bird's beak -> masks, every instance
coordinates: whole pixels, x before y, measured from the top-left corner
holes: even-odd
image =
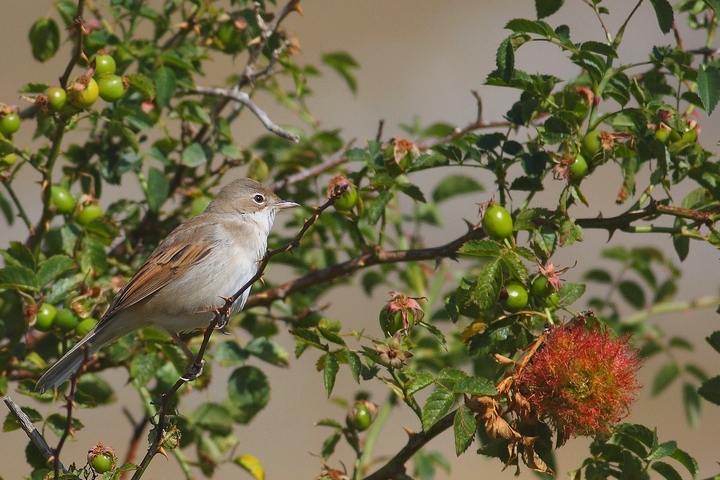
[[[274,205],[274,208],[278,209],[278,210],[296,207],[300,205],[299,204],[291,201],[280,200],[282,201],[280,201]]]

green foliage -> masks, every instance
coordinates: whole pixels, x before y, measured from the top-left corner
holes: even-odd
[[[41,402],[61,399],[43,412],[24,406],[25,415],[59,438],[83,427],[81,409],[127,401],[104,380],[104,371],[117,367],[130,375],[125,390],[137,390],[146,416],[156,417],[159,400],[186,371],[187,357],[163,334],[147,327],[105,347],[72,386],[41,394],[33,390],[36,379],[80,338],[73,328],[36,328],[37,306],[47,303],[78,320],[100,319],[115,295],[174,226],[205,209],[218,186],[241,173],[268,183],[283,197],[305,205],[323,205],[329,179],[341,174],[357,187],[358,200],[349,211],[325,210],[308,225],[309,207],[276,219],[284,225],[269,237],[271,247],[284,245],[306,225],[292,253],[275,255],[270,263],[283,266],[283,281],[256,284],[243,312],[229,320],[236,337],[211,336],[203,375],[171,397],[162,448],[173,452],[187,475],[212,475],[222,464],[232,464],[258,479],[264,476],[261,462],[278,462],[271,452],[262,460],[242,453],[237,433],[272,401],[267,369],[289,367],[300,355],[313,355],[319,377],[306,382],[345,408],[370,394],[345,390],[342,376],[387,387],[388,396],[366,431],[328,416],[316,424],[331,431],[323,444],[307,447],[327,462],[350,465],[352,478],[391,478],[412,458],[416,478],[433,479],[437,469],[450,471],[449,459],[423,448],[450,427],[457,456],[472,450],[508,465],[552,474],[554,450],[567,440],[536,416],[524,389],[513,383],[552,329],[569,321],[602,324],[633,339],[643,356],[662,359],[649,388],[653,396],[680,386],[687,423],[698,425],[705,400],[720,405],[720,378],[677,352],[693,352],[693,345],[681,336],[668,337],[648,319],[654,314],[717,305],[719,300],[676,300],[682,270],[658,248],[617,245],[615,232],[655,234],[671,243],[681,263],[699,241],[720,247],[720,165],[699,140],[694,112],[712,113],[720,100],[720,64],[679,45],[654,47],[643,62],[631,63],[622,58],[623,36],[631,18],[598,22],[601,42],[550,20],[564,5],[563,0],[535,0],[537,19],[515,18],[505,24],[509,33],[496,50],[496,66],[484,83],[518,93],[500,122],[454,125],[413,120],[400,126],[409,137],[379,138],[350,146],[337,129],[324,128],[308,108],[312,80],[322,72],[296,58],[297,45],[281,23],[300,6],[245,2],[165,2],[158,8],[136,2],[105,1],[99,11],[82,1],[54,1],[54,13],[33,23],[28,36],[34,58],[41,62],[80,46],[84,55],[69,62],[68,74],[53,71],[18,90],[39,104],[23,112],[23,128],[34,125],[34,139],[27,145],[16,144],[11,134],[0,136],[0,207],[8,224],[20,218],[28,237],[2,246],[0,276],[0,395],[11,389]],[[589,456],[578,469],[587,478],[649,478],[650,472],[671,479],[699,472],[695,460],[672,440],[660,443],[655,431],[640,425],[620,424],[609,437],[593,438]],[[412,311],[414,328],[399,328],[390,338],[376,327],[377,312],[361,312],[374,320],[359,331],[347,328],[344,318],[326,318],[327,292],[357,280],[369,297],[396,290],[423,307]],[[99,101],[86,108],[44,108],[42,96],[58,76],[63,90],[101,49],[112,57],[128,91],[112,102]],[[611,245],[600,254],[605,264],[581,274],[582,283],[565,281],[565,271],[550,261],[557,251],[595,235],[610,235]],[[713,2],[683,1],[674,10],[667,0],[651,0],[659,31],[667,34],[682,17],[713,41],[716,24]],[[597,173],[619,178],[616,197],[603,199],[628,207],[616,217],[582,217],[578,205],[589,205],[583,186]],[[520,70],[518,51],[532,42],[561,53],[578,73],[573,79]],[[372,450],[391,413],[403,407],[416,416],[410,441],[400,455]],[[458,217],[475,219],[464,233],[444,245],[430,246],[424,235],[442,225],[451,205]],[[356,93],[358,64],[350,53],[334,51],[319,59]],[[484,213],[491,199],[508,210],[503,234],[489,238],[477,222],[477,205]],[[217,81],[204,76],[205,65],[222,55],[246,64],[239,74]],[[16,179],[27,172],[37,176],[33,198],[42,200],[37,218],[18,200]],[[273,123],[257,102],[274,99],[302,123],[286,129]],[[235,126],[258,120],[268,131],[245,145],[234,138]],[[50,470],[32,444],[26,449],[30,478],[43,478]],[[140,183],[142,196],[105,202],[108,187]],[[502,309],[509,284],[530,292],[523,308]],[[210,388],[217,367],[231,369],[225,394]],[[91,478],[91,471],[60,452],[72,478]],[[85,22],[102,10],[102,16],[79,36],[78,6],[84,6]],[[185,395],[202,389],[211,392],[205,402],[190,409]],[[599,20],[612,14],[603,1],[585,3]],[[336,458],[340,441],[351,446],[354,462]],[[104,204],[96,219],[82,220],[82,208]],[[294,358],[278,338],[286,329],[294,341]],[[103,478],[114,478],[138,467],[128,462]],[[19,429],[18,417],[8,414],[3,431]],[[588,166],[579,174],[572,170],[581,151]],[[720,353],[720,331],[706,339]],[[680,182],[692,186],[682,200],[676,192]],[[536,278],[547,278],[546,288],[533,292]],[[197,331],[186,335],[194,350],[199,342]],[[60,37],[65,28],[74,33],[65,47]],[[622,24],[617,33],[605,30],[607,24]],[[577,268],[587,269],[587,258],[578,258]],[[63,406],[64,394],[72,395],[73,405]],[[543,207],[535,198],[544,191]]]

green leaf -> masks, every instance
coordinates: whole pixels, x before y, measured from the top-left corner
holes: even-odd
[[[327,419],[322,419],[316,422],[315,426],[325,426],[338,429],[342,429],[344,427],[337,420],[329,418],[325,418]]]
[[[13,265],[26,267],[34,271],[37,269],[35,259],[32,253],[26,245],[17,241],[11,241],[7,250],[0,250],[0,252],[5,260],[6,265]]]
[[[324,367],[324,383],[326,395],[329,398],[333,390],[337,374],[339,370],[339,363],[335,354],[329,351],[325,356]]]
[[[498,242],[486,239],[484,240],[473,240],[466,243],[460,248],[459,253],[466,255],[482,257],[498,257],[501,255],[503,248]]]
[[[618,288],[620,293],[625,300],[637,309],[641,309],[645,306],[646,302],[645,294],[641,287],[636,282],[629,280],[624,280],[619,283]]]
[[[191,167],[195,167],[202,164],[206,163],[208,159],[204,149],[200,143],[195,142],[190,145],[182,152],[181,159],[182,163],[187,166]]]
[[[698,474],[699,466],[697,462],[694,458],[684,451],[678,448],[670,456],[670,457],[682,464],[686,468],[693,478]]]
[[[581,297],[585,293],[586,287],[584,284],[568,282],[568,283],[562,285],[558,293],[559,298],[562,304],[571,304]]]
[[[164,173],[160,170],[154,167],[150,167],[148,171],[147,184],[147,194],[148,206],[152,212],[158,212],[166,200],[170,190],[168,181]]]
[[[423,430],[426,432],[439,420],[449,412],[455,402],[455,395],[449,390],[439,386],[428,398],[422,410],[422,422]]]
[[[701,418],[702,408],[701,398],[697,390],[693,384],[686,382],[683,385],[683,402],[687,423],[693,428],[698,427]]]
[[[591,269],[584,274],[582,278],[585,281],[591,281],[608,284],[612,282],[612,278],[610,274],[606,270],[602,269]]]
[[[130,376],[136,386],[141,387],[147,384],[150,380],[154,378],[157,371],[162,366],[162,359],[154,352],[141,352],[133,356],[130,366]]]
[[[347,350],[346,354],[349,366],[353,377],[358,384],[360,381],[360,374],[362,371],[362,364],[359,355],[354,352]]]
[[[3,431],[8,432],[20,429],[21,428],[21,424],[17,418],[13,413],[8,413],[4,421],[3,426]],[[38,411],[32,408],[28,407],[19,407],[27,416],[31,423],[35,423],[40,421],[44,418]]]
[[[658,461],[651,464],[651,468],[662,475],[665,479],[670,480],[682,480],[682,476],[669,464],[665,462]]]
[[[702,384],[698,390],[698,393],[704,398],[714,404],[720,405],[720,376],[716,376],[708,380]]]
[[[56,22],[53,19],[45,17],[37,20],[30,29],[29,38],[31,44],[32,54],[35,59],[40,62],[45,62],[54,56],[58,49],[60,44],[60,31]]]
[[[342,337],[336,332],[340,332],[341,325],[339,321],[333,321],[323,318],[318,324],[317,328],[319,333],[327,340],[334,343],[342,346],[346,346],[346,344]]]
[[[474,179],[464,175],[451,175],[440,181],[433,191],[432,196],[434,202],[439,203],[445,200],[464,194],[485,191],[481,184]]]
[[[595,41],[586,41],[581,44],[580,49],[582,51],[587,51],[600,54],[610,58],[616,58],[618,57],[617,53],[613,47],[607,44]]]
[[[416,376],[409,381],[406,386],[406,391],[408,395],[412,395],[434,383],[434,377],[430,373],[426,372],[419,372]]]
[[[172,68],[164,67],[160,67],[154,72],[153,79],[155,83],[156,94],[155,95],[157,106],[161,109],[166,107],[174,96],[177,89],[177,82],[175,73]]]
[[[203,403],[189,415],[189,419],[194,425],[215,435],[226,436],[231,434],[233,430],[232,424],[228,420],[231,416],[230,411],[225,406],[211,402]]]
[[[502,262],[507,268],[512,278],[519,281],[524,284],[528,282],[528,275],[527,270],[521,259],[519,257],[514,251],[509,251],[501,257]]]
[[[41,288],[57,278],[64,273],[74,268],[75,262],[69,257],[65,255],[56,255],[49,258],[40,264],[37,274],[38,284]]]
[[[675,362],[664,365],[658,372],[653,380],[653,383],[651,391],[651,395],[656,396],[666,389],[680,374],[680,368]]]
[[[116,398],[114,391],[108,382],[98,375],[93,373],[86,373],[80,377],[77,386],[76,394],[74,398],[75,403],[81,407],[94,407],[102,405],[106,405],[114,402]]]
[[[331,53],[323,54],[321,58],[322,62],[331,68],[343,78],[353,94],[357,94],[357,81],[353,69],[359,68],[359,65],[352,56],[345,52],[335,52]]]
[[[129,82],[130,86],[136,88],[142,95],[146,99],[154,99],[156,96],[156,89],[154,84],[152,80],[144,74],[137,73],[135,74],[129,74],[125,76]]]
[[[49,416],[46,420],[46,424],[50,430],[54,433],[59,437],[63,435],[67,424],[67,417],[58,413],[54,413]],[[71,423],[74,430],[78,430],[82,429],[84,425],[76,418],[73,418]]]
[[[304,328],[295,328],[290,330],[290,334],[296,337],[299,341],[312,346],[319,349],[327,351],[328,347],[323,344],[319,336],[316,331]]]
[[[535,34],[549,39],[552,38],[557,38],[557,36],[550,25],[543,21],[534,21],[526,19],[513,19],[506,24],[505,28],[511,30],[516,33],[526,33]]]
[[[555,13],[563,6],[564,0],[535,0],[536,11],[537,13],[537,18],[540,19],[547,17]]]
[[[323,442],[321,450],[321,457],[324,459],[328,459],[334,452],[337,444],[341,438],[343,432],[335,432]]]
[[[453,389],[455,393],[461,393],[476,396],[485,396],[496,395],[497,391],[492,381],[482,377],[474,377],[468,376],[457,382]]]
[[[38,281],[34,272],[26,267],[14,265],[10,265],[0,270],[0,289],[16,289],[32,291],[38,291]]]
[[[500,289],[500,277],[502,273],[499,260],[493,260],[484,265],[478,277],[477,284],[473,297],[478,306],[481,311],[487,310],[497,301]]]
[[[670,32],[674,22],[674,16],[673,9],[668,0],[649,0],[654,9],[656,14],[659,26],[663,34]]]
[[[677,442],[673,441],[669,441],[658,445],[656,448],[653,448],[645,459],[645,460],[650,461],[655,460],[671,455],[677,448]]]
[[[242,366],[233,371],[228,380],[228,399],[232,409],[232,415],[235,422],[241,424],[246,424],[250,422],[254,416],[266,406],[270,399],[270,386],[266,376],[261,370],[253,366]]]
[[[720,331],[714,331],[710,336],[706,337],[706,340],[711,347],[717,352],[720,353]]]
[[[720,70],[714,65],[702,64],[698,70],[697,75],[697,84],[699,96],[705,109],[710,116],[720,99]]]
[[[289,354],[281,345],[276,342],[265,337],[257,337],[246,345],[245,350],[256,357],[277,367],[287,367],[289,364]]]
[[[219,344],[212,350],[212,358],[222,366],[227,367],[240,365],[248,359],[250,355],[246,350],[242,349],[236,341],[227,341]]]
[[[473,413],[468,407],[461,405],[456,411],[453,426],[455,445],[456,455],[458,456],[465,452],[472,442],[477,428],[477,422]]]
[[[501,43],[496,53],[496,61],[497,69],[492,75],[496,75],[506,83],[510,83],[513,77],[515,63],[514,48],[511,42],[511,38],[506,38]]]

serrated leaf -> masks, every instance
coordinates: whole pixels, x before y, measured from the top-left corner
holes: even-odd
[[[329,341],[342,346],[346,346],[346,343],[341,336],[337,333],[340,329],[341,325],[339,321],[332,321],[324,318],[319,321],[317,328],[322,337]]]
[[[346,355],[351,372],[352,376],[358,384],[360,381],[360,374],[362,370],[362,364],[359,356],[354,352],[347,350]]]
[[[586,287],[584,284],[568,282],[568,283],[562,285],[558,293],[561,303],[566,304],[571,304],[580,298],[584,294]]]
[[[502,41],[497,50],[496,55],[496,60],[497,70],[492,74],[499,77],[507,84],[512,80],[515,67],[514,47],[511,42],[511,38],[507,38]]]
[[[244,454],[234,459],[232,462],[239,466],[249,474],[256,480],[264,480],[265,476],[264,469],[259,459],[253,456],[254,455]]]
[[[35,259],[32,253],[26,245],[17,241],[11,241],[9,247],[5,250],[0,250],[0,252],[5,260],[6,265],[14,265],[26,267],[34,271],[36,270],[36,264]]]
[[[227,341],[219,344],[212,350],[212,358],[222,366],[227,367],[236,366],[246,361],[251,354],[240,347],[240,345],[235,341]]]
[[[289,353],[278,343],[265,337],[258,337],[255,338],[245,346],[245,350],[256,357],[277,367],[287,367],[289,364]]]
[[[673,441],[668,441],[658,445],[656,448],[653,448],[645,459],[645,460],[650,461],[659,459],[672,454],[677,448],[677,442]]]
[[[520,18],[511,20],[506,24],[505,28],[511,30],[516,33],[526,33],[535,34],[547,38],[557,38],[557,36],[552,28],[544,21],[534,21]]]
[[[702,397],[711,402],[717,405],[720,405],[720,376],[716,376],[708,380],[702,384],[698,390],[698,392]]]
[[[69,257],[65,255],[55,255],[41,263],[37,272],[38,286],[42,287],[54,280],[64,273],[74,268],[75,262]]]
[[[330,418],[320,420],[314,425],[319,426],[325,426],[338,429],[342,429],[344,427],[338,421]]]
[[[662,475],[665,479],[670,480],[682,480],[682,476],[669,464],[665,462],[657,461],[651,464],[651,468]]]
[[[455,402],[454,394],[449,390],[439,386],[428,398],[422,410],[422,421],[423,431],[427,432],[434,424],[449,412]]]
[[[235,369],[230,376],[227,383],[229,404],[231,405],[233,418],[236,423],[245,424],[249,423],[252,418],[266,406],[270,399],[270,386],[266,376],[261,370],[253,366],[246,365]]]
[[[295,328],[290,330],[290,334],[294,336],[300,341],[317,348],[323,350],[327,351],[328,347],[322,343],[319,335],[314,331],[309,329],[301,328]]]
[[[49,429],[59,437],[63,435],[67,424],[67,417],[58,413],[55,413],[48,416],[46,420],[46,424]],[[83,424],[76,418],[73,418],[71,423],[74,430],[79,430],[83,428]]]
[[[678,448],[669,456],[674,459],[680,463],[686,468],[693,478],[698,474],[699,466],[697,462],[694,458],[684,451]]]
[[[716,66],[704,64],[699,67],[697,74],[697,80],[698,94],[702,102],[703,106],[710,116],[720,100],[720,71]]]
[[[34,272],[26,267],[15,265],[10,265],[0,270],[0,288],[9,289],[16,289],[32,291],[37,291],[38,287],[38,280]]]
[[[45,62],[54,56],[58,49],[60,44],[60,31],[58,25],[53,19],[45,17],[37,20],[30,29],[29,36],[33,57],[40,62]]]
[[[474,179],[464,175],[450,175],[439,182],[433,190],[432,197],[434,202],[439,203],[445,200],[464,194],[485,191],[481,184]]]
[[[503,247],[498,242],[486,239],[484,240],[473,240],[466,243],[459,248],[459,253],[465,255],[483,257],[499,257],[503,251]]]
[[[653,380],[651,395],[656,396],[666,389],[680,374],[680,369],[677,363],[672,362],[672,363],[667,364],[660,369]]]
[[[528,282],[528,274],[527,270],[525,266],[519,257],[513,251],[509,251],[501,257],[502,262],[505,265],[511,276],[513,278],[519,281],[524,284]]]
[[[496,395],[497,393],[494,383],[483,377],[478,377],[468,376],[457,382],[453,389],[455,393],[459,393],[476,396],[489,396]]]
[[[555,13],[563,6],[564,0],[535,0],[536,11],[537,13],[537,18],[540,19],[547,17]]]
[[[326,396],[329,398],[333,390],[337,374],[339,370],[339,363],[334,353],[330,352],[325,354],[324,369],[324,383]]]
[[[116,397],[114,391],[108,382],[98,375],[93,373],[86,373],[80,377],[78,383],[74,400],[77,405],[81,407],[92,408],[102,405],[106,405],[115,401]]]
[[[369,223],[372,225],[376,224],[383,214],[387,205],[393,197],[392,191],[387,191],[382,193],[376,198],[370,201],[366,202],[365,214]]]
[[[649,0],[655,11],[659,26],[663,34],[670,32],[674,23],[674,14],[673,9],[668,0]]]
[[[483,311],[491,307],[497,301],[500,289],[499,278],[502,272],[500,268],[499,260],[494,260],[485,265],[478,276],[476,288],[474,292],[473,298],[477,304],[478,308]]]
[[[473,413],[468,407],[461,405],[456,411],[453,426],[456,456],[458,456],[465,452],[472,442],[477,428],[477,422]]]
[[[147,99],[154,99],[156,96],[156,89],[154,83],[150,78],[143,74],[138,73],[136,74],[130,74],[125,76],[129,82],[130,86],[135,88],[140,91],[143,97]]]
[[[637,309],[642,309],[646,303],[645,293],[644,292],[637,282],[629,280],[623,280],[618,284],[618,289],[624,300]]]
[[[153,379],[157,371],[161,366],[162,362],[161,358],[153,352],[142,352],[133,356],[130,366],[130,375],[134,383],[137,387],[141,387],[147,384],[152,379]]]
[[[419,372],[415,377],[408,382],[406,386],[406,390],[408,395],[412,395],[434,383],[434,377],[430,373],[426,372]]]
[[[205,151],[202,145],[198,142],[194,142],[187,147],[182,153],[181,160],[183,164],[189,167],[195,167],[200,165],[206,163],[208,159],[206,155]]]
[[[154,71],[153,78],[156,91],[155,95],[156,103],[160,109],[166,107],[174,96],[177,89],[177,81],[175,73],[171,68],[165,67],[161,67]]]
[[[325,459],[329,458],[334,452],[337,444],[341,438],[342,432],[336,432],[326,439],[323,443],[321,450],[321,458]]]

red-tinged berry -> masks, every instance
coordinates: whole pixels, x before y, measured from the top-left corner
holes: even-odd
[[[329,181],[327,189],[327,197],[330,198],[342,192],[336,200],[334,204],[335,209],[342,212],[349,212],[358,204],[360,197],[356,186],[348,179],[342,175],[337,175]]]
[[[483,229],[488,236],[496,240],[502,240],[512,236],[513,228],[513,222],[512,218],[507,210],[499,204],[491,203],[485,210],[482,220],[482,225]]]
[[[371,426],[377,414],[377,407],[366,400],[359,400],[354,405],[352,409],[348,412],[346,419],[346,423],[349,428],[359,431],[365,431]]]
[[[6,113],[0,117],[0,133],[5,136],[9,136],[13,134],[18,131],[21,125],[21,120],[19,115],[15,112],[9,112],[11,113]]]
[[[612,338],[609,330],[594,325],[590,326],[582,319],[576,319],[570,323],[553,329],[545,341],[516,379],[520,390],[530,403],[540,419],[546,421],[557,433],[560,445],[571,436],[591,436],[608,433],[614,425],[629,414],[630,405],[635,401],[640,386],[636,376],[641,364],[637,352],[630,346],[628,337]]]
[[[97,443],[92,449],[88,451],[87,460],[95,472],[101,474],[112,471],[115,469],[117,462],[117,457],[112,447],[106,447],[101,443]]]
[[[417,321],[421,321],[424,316],[424,312],[418,302],[419,299],[402,294],[398,292],[391,292],[392,298],[388,303],[381,311],[379,318],[381,329],[388,337],[390,337],[401,331],[410,336]]]
[[[45,332],[49,331],[52,327],[57,313],[57,309],[52,305],[47,303],[43,303],[37,311],[35,321],[34,328],[40,331]]]
[[[93,105],[99,96],[99,88],[95,78],[79,77],[68,87],[67,92],[69,103],[78,108],[85,109]]]
[[[97,81],[100,97],[107,102],[115,102],[125,95],[126,88],[122,78],[116,75],[104,75],[106,76],[99,77]]]

